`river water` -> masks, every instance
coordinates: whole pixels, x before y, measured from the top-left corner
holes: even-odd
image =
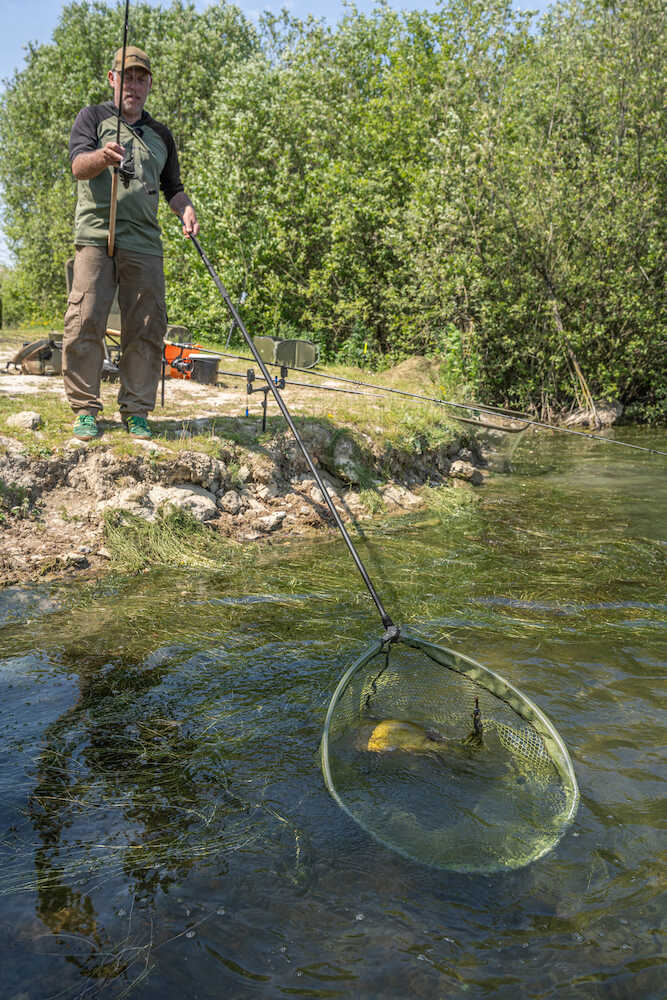
[[[483,662],[521,689],[550,716],[570,750],[582,796],[575,820],[553,852],[520,870],[484,876],[438,871],[399,856],[376,843],[340,810],[324,789],[317,752],[328,701],[344,668],[380,633],[380,622],[339,539],[280,545],[232,557],[216,572],[162,570],[96,584],[14,589],[0,594],[0,735],[2,754],[0,822],[0,994],[9,1000],[88,997],[184,998],[329,997],[655,998],[665,996],[662,960],[664,825],[665,530],[667,523],[667,459],[591,441],[534,434],[522,440],[513,457],[513,475],[498,475],[479,491],[451,490],[434,510],[363,529],[359,549],[393,620]],[[619,437],[667,451],[665,433],[621,429]]]

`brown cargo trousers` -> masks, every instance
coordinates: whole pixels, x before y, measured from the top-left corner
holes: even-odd
[[[100,397],[100,383],[104,357],[104,338],[109,312],[117,285],[121,322],[120,386],[118,400],[121,416],[146,416],[154,407],[160,377],[164,335],[167,323],[162,257],[138,253],[117,248],[113,258],[108,257],[106,247],[85,245],[76,247],[72,284],[64,325],[63,350],[63,378],[67,398],[75,413],[96,415],[103,409]]]

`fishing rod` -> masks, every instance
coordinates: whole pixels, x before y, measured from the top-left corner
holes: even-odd
[[[352,385],[376,390],[442,406],[475,412],[489,416],[511,416],[511,419],[526,425],[587,438],[656,455],[667,457],[667,452],[618,440],[589,432],[580,431],[540,421],[507,409],[497,408],[482,404],[468,404],[412,393],[407,391],[348,378],[314,370],[290,366],[291,370]],[[213,355],[247,361],[252,361],[254,358],[224,352],[206,351]],[[476,424],[477,422],[466,418],[458,417],[462,422]],[[281,366],[272,362],[265,363],[277,368]],[[496,426],[497,430],[510,430]]]
[[[390,388],[379,385],[357,382],[313,369],[307,369],[294,366],[286,366],[282,363],[265,361],[266,366],[282,368],[287,367],[291,370],[323,378],[345,382],[378,390],[374,392],[362,392],[350,389],[342,389],[327,385],[317,385],[289,380],[285,380],[285,385],[346,394],[378,399],[383,398],[382,393],[393,392]],[[506,433],[521,433],[527,428],[504,427],[456,415],[453,419],[472,426],[500,430]],[[218,352],[207,348],[204,353],[209,356],[246,361],[255,361],[253,357],[244,356],[227,352]],[[516,420],[523,415],[516,411],[503,408],[490,407],[489,410],[493,415],[509,417]],[[189,351],[189,357],[197,357],[196,353],[190,349],[192,345],[169,341],[170,345]],[[244,374],[221,371],[221,375],[245,378]],[[432,401],[429,397],[415,396],[414,398],[428,402]],[[471,410],[477,409],[476,404],[468,404]],[[231,326],[232,332],[236,325],[233,321]]]
[[[373,393],[333,387],[325,387],[318,385],[290,380],[285,378],[283,383],[287,386],[312,389],[316,391],[324,390],[331,392],[354,395],[360,397],[380,399],[384,398],[381,393]],[[246,373],[221,370],[217,373],[222,376],[240,379],[247,381],[248,377]],[[193,351],[188,357],[195,358],[207,356],[215,353],[208,351],[199,353]],[[263,374],[260,378],[264,379]],[[246,360],[255,360],[250,358]]]
[[[197,237],[193,234],[188,234],[191,240],[222,297],[232,318],[240,331],[275,399],[277,404],[293,435],[318,486],[374,603],[380,615],[382,623],[385,629],[384,642],[395,642],[399,637],[399,630],[386,611],[363,563],[342,521],[327,489],[295,425],[279,390],[273,381],[229,295],[225,287],[202,247]]]
[[[118,184],[119,174],[122,174],[123,183],[127,188],[130,179],[134,172],[134,168],[130,161],[123,159],[120,164],[116,164],[113,171],[110,206],[107,252],[109,257],[114,257],[118,193]],[[118,115],[116,135],[116,144],[120,146],[121,123],[126,51],[129,26],[129,0],[126,0],[125,6],[123,39],[121,60],[120,79],[120,90],[118,104]]]
[[[319,377],[327,377],[354,385],[378,389],[382,388],[385,392],[423,401],[427,401],[442,406],[468,410],[492,416],[502,415],[502,411],[485,405],[460,403],[412,393],[406,391],[345,378],[333,375],[329,376],[322,375]],[[659,450],[637,445],[596,434],[550,424],[525,416],[517,415],[511,417],[515,421],[541,428],[588,438],[637,450],[667,457],[667,453]]]
[[[384,393],[398,391],[381,385],[356,381],[312,368],[304,368],[293,365],[288,365],[290,370],[320,378],[333,380],[378,390]],[[494,407],[489,404],[485,409],[494,415],[521,418],[526,417],[523,413],[506,408]],[[216,357],[247,361],[254,361],[254,358],[227,352],[221,352],[206,348],[205,353]],[[441,400],[432,400],[428,397],[418,395],[413,398],[425,401],[434,401],[443,404],[448,402]],[[193,345],[169,341],[176,347],[191,349]],[[313,389],[321,388],[327,391],[346,391],[344,390],[337,390],[330,386],[311,386]],[[268,367],[283,367],[284,363],[264,361]],[[458,404],[470,409],[478,409],[480,404]],[[378,396],[378,393],[357,393],[353,392],[350,394],[361,395]],[[232,332],[236,324],[232,323]],[[302,383],[290,383],[296,385]]]

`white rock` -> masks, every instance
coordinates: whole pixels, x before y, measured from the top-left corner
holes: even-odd
[[[263,531],[269,532],[276,530],[282,523],[286,516],[287,511],[276,511],[259,519],[256,523]]]
[[[278,494],[278,489],[273,485],[268,485],[262,484],[256,487],[255,492],[256,495],[259,500],[266,500],[275,498]]]
[[[463,480],[474,485],[481,485],[483,481],[483,477],[479,469],[475,468],[472,464],[460,460],[452,463],[449,473],[450,477]]]
[[[422,502],[419,497],[407,489],[396,484],[389,484],[388,486],[381,488],[380,492],[386,502],[402,507],[409,507],[418,505]]]
[[[201,522],[213,519],[218,516],[218,511],[215,496],[201,487],[191,484],[166,487],[156,485],[149,490],[147,498],[155,510],[167,504],[188,512]]]
[[[82,568],[88,566],[88,561],[85,555],[75,551],[71,551],[59,556],[59,561],[68,566],[73,566]]]
[[[146,451],[155,453],[159,452],[163,452],[167,450],[159,445],[153,440],[149,439],[133,438],[133,442]]]
[[[249,494],[245,493],[241,498],[242,506],[248,510],[246,511],[257,513],[266,511],[265,505],[261,503]]]
[[[356,514],[365,511],[365,507],[358,494],[350,490],[345,496],[344,501],[344,508],[347,510]]]
[[[220,497],[219,504],[221,509],[233,515],[238,513],[242,504],[238,493],[232,490],[225,493]]]
[[[10,426],[27,430],[35,430],[41,426],[42,420],[41,415],[35,411],[21,411],[7,418],[6,423]]]
[[[0,435],[0,446],[8,451],[13,451],[22,449],[23,446],[20,441]]]
[[[595,414],[590,409],[579,409],[572,413],[563,421],[562,426],[567,427],[605,427],[613,425],[623,413],[623,405],[618,401],[602,401],[595,401]]]
[[[136,508],[141,507],[143,501],[147,492],[147,487],[143,485],[135,485],[122,490],[108,499],[100,501],[97,505],[97,510],[102,511],[109,509],[121,509],[136,513]]]
[[[339,478],[356,485],[360,483],[366,473],[364,467],[360,450],[355,441],[347,437],[341,437],[335,441],[332,458],[334,470]]]

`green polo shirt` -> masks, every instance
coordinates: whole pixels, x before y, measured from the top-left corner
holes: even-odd
[[[136,252],[161,256],[163,252],[157,216],[159,189],[168,202],[178,193],[183,191],[175,143],[169,129],[144,111],[139,121],[130,126],[121,121],[120,143],[134,159],[135,176],[126,188],[119,177],[115,243],[117,247]],[[75,218],[75,245],[107,245],[109,227],[109,213],[113,170],[110,166],[95,178],[78,181],[78,194]],[[75,120],[70,139],[70,162],[81,153],[90,152],[116,141],[118,115],[116,106],[110,101],[84,108]]]

